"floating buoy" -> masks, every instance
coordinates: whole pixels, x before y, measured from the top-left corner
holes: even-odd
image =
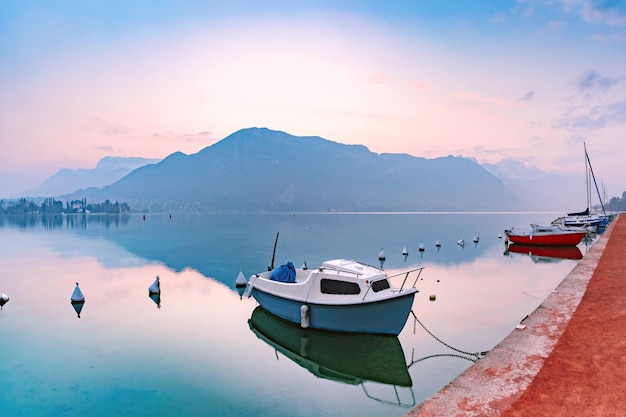
[[[9,297],[7,294],[1,293],[0,294],[0,311],[4,305],[9,301]]]
[[[76,285],[71,297],[71,301],[74,302],[84,302],[85,300],[85,298],[82,292],[79,287],[79,285],[77,282]]]
[[[242,271],[243,270],[240,270],[236,279],[235,284],[236,288],[241,288],[246,286],[247,285],[247,281]]]
[[[150,285],[149,290],[149,294],[159,294],[160,292],[160,279],[158,275],[157,274],[155,281]]]
[[[402,251],[402,255],[405,256],[409,255],[408,254],[408,250],[406,245],[405,245]]]
[[[76,313],[78,318],[80,318],[80,314],[84,305],[85,301],[85,298],[82,292],[79,287],[79,283],[76,283],[76,286],[72,294],[71,299],[71,304],[74,309]]]
[[[431,294],[429,297],[430,302],[431,301],[435,301],[436,300],[436,296],[435,294]]]
[[[380,250],[378,258],[380,265],[380,269],[382,270],[384,264],[386,259],[384,250],[382,248],[381,251]]]
[[[420,242],[419,247],[418,245],[418,250],[421,252],[425,251],[425,247],[423,243],[424,242]]]

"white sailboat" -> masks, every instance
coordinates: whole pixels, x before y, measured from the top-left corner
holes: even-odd
[[[564,217],[555,220],[552,224],[561,224],[566,227],[581,227],[597,229],[599,227],[606,226],[607,222],[607,217],[604,206],[586,148],[586,144],[584,144],[585,162],[586,188],[587,208],[583,211],[579,212],[569,213]],[[591,214],[591,208],[592,207],[591,198],[592,192],[591,183],[593,179],[602,210],[602,214]]]

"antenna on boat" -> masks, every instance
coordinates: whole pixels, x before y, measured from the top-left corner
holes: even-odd
[[[279,233],[278,231],[276,235],[275,242],[272,256],[271,265],[268,267],[268,271],[272,271],[274,268],[274,263],[276,250],[278,238],[279,237]]]

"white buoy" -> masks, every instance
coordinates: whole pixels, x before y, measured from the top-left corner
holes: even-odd
[[[79,285],[80,284],[76,283],[76,286],[72,294],[71,299],[72,302],[81,302],[85,301],[85,298],[82,292],[79,287]]]
[[[149,287],[149,294],[159,294],[160,292],[160,279],[158,275],[157,275],[155,280]]]
[[[423,243],[424,242],[420,242],[419,247],[418,245],[418,250],[421,252],[425,251],[425,247]]]
[[[235,282],[235,286],[238,288],[244,287],[247,285],[247,281],[242,271],[243,270],[240,270]]]
[[[407,246],[405,245],[402,251],[402,255],[405,256],[407,256],[409,254],[408,251]]]
[[[437,248],[441,247],[441,243],[439,239],[437,239],[435,243],[435,245]]]
[[[1,293],[0,294],[0,311],[4,305],[9,301],[9,297],[7,294]]]

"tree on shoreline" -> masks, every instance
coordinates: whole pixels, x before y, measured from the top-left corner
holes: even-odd
[[[40,206],[34,201],[23,198],[15,200],[0,200],[0,214],[9,215],[48,214],[100,213],[112,214],[129,213],[131,212],[130,208],[127,203],[112,202],[109,200],[99,203],[88,204],[85,198],[79,200],[67,201],[64,207],[63,202],[56,200],[52,197],[44,199]]]

